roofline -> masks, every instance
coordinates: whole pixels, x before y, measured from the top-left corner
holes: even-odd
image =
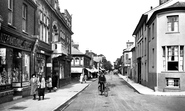
[[[134,31],[132,35],[136,35],[138,31],[142,26],[144,22],[146,22],[148,15],[142,14],[142,15]]]
[[[83,54],[70,54],[73,56],[85,56],[91,59],[91,57],[87,56],[89,55]]]
[[[156,17],[156,15],[162,12],[170,11],[175,10],[185,10],[185,7],[168,7],[166,8],[165,8],[155,11],[149,19],[147,23],[147,26],[152,20],[152,19]]]

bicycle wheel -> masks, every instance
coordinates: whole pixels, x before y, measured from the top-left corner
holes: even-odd
[[[104,93],[105,97],[109,96],[108,95],[108,91],[107,88],[105,88]]]

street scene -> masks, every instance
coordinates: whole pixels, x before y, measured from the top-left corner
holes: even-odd
[[[106,111],[184,111],[185,105],[185,23],[185,0],[137,0],[133,1],[113,0],[40,0],[0,0],[0,111],[100,111],[98,110]]]
[[[98,85],[97,81],[91,83],[91,85],[87,88],[79,95],[74,99],[64,111],[101,111],[99,110],[106,111],[184,111],[185,101],[185,97],[171,96],[173,97],[165,96],[145,95],[140,94],[130,86],[129,86],[127,82],[120,78],[119,76],[115,75],[107,74],[109,75],[106,75],[107,80],[110,84],[109,88],[110,88],[109,94],[108,97],[99,94],[97,89]]]

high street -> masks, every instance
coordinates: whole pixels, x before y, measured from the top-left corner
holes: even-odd
[[[184,111],[185,105],[185,97],[183,96],[164,96],[148,95],[144,95],[140,94],[131,87],[129,86],[127,82],[120,78],[116,75],[109,74],[107,75],[106,76],[107,80],[110,84],[109,89],[110,87],[109,96],[107,97],[103,96],[98,93],[97,89],[98,83],[97,81],[93,82],[89,85],[89,87],[79,94],[76,98],[71,101],[70,102],[68,106],[66,106],[65,111],[115,111]]]

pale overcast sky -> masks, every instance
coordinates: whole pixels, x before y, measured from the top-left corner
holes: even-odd
[[[74,41],[74,42],[79,44],[79,50],[83,53],[85,53],[85,50],[90,50],[95,53],[105,55],[106,58],[113,63],[116,59],[120,57],[122,54],[123,49],[126,48],[126,43],[129,39],[129,41],[134,41],[134,37],[132,37],[132,34],[136,26],[139,21],[142,14],[148,11],[149,11],[151,6],[155,7],[159,5],[159,0],[59,0],[59,1],[61,12],[64,12],[64,9],[67,9],[70,14],[72,14],[72,31],[75,33],[71,36]]]

